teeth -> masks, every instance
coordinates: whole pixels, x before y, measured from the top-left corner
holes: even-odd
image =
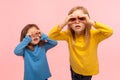
[[[35,41],[39,39],[35,38],[34,41],[35,39]]]
[[[77,25],[76,27],[81,27]]]

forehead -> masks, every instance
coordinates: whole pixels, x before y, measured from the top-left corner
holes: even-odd
[[[33,26],[27,30],[29,31],[27,32],[34,32],[35,30],[39,30],[34,26]]]
[[[79,16],[84,14],[83,10],[75,10],[72,14],[76,16]]]

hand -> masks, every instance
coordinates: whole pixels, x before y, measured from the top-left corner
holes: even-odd
[[[46,40],[48,37],[46,34],[42,33],[41,38],[41,40]]]
[[[42,32],[39,30],[38,30],[35,32],[36,36],[41,37],[42,36]]]
[[[68,15],[65,19],[64,22],[63,22],[58,26],[62,27],[62,28],[68,24],[71,24],[73,22],[69,19],[71,19],[75,16],[71,14],[72,15]]]
[[[42,33],[40,30],[35,30],[37,31],[29,32],[25,35],[28,35],[32,38],[37,37],[41,37]]]
[[[81,16],[86,18],[87,24],[88,25],[92,26],[93,25],[95,24],[95,21],[90,19],[90,17],[86,14],[85,14],[81,15]]]

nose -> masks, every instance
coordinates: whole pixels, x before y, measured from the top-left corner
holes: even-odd
[[[76,19],[75,23],[79,23],[82,22],[78,19]]]

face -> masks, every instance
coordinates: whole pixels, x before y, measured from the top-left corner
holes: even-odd
[[[85,15],[82,10],[77,10],[75,11],[71,14],[72,16],[73,17],[69,19],[70,24],[68,24],[70,28],[71,27],[75,32],[80,32],[85,30],[85,24],[87,23],[86,18],[84,15]]]
[[[31,44],[35,45],[39,43],[41,34],[40,30],[39,30],[35,27],[34,26],[32,27],[28,30],[27,34],[31,36],[30,37],[32,38]]]

